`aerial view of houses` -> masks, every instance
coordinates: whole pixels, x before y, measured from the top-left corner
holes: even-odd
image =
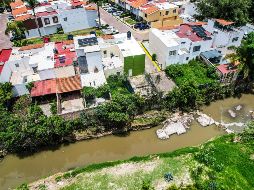
[[[0,6],[0,189],[37,190],[75,189],[100,190],[125,189],[131,190],[212,189],[254,189],[254,56],[254,4],[252,0],[192,0],[33,0],[1,0]]]

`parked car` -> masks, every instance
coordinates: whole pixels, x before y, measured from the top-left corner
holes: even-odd
[[[103,29],[102,28],[102,32],[107,35],[110,35],[119,33],[117,29],[116,29],[112,26],[107,27],[109,28]]]
[[[0,13],[3,13],[5,9],[4,7],[0,7]]]
[[[151,27],[147,24],[143,23],[136,23],[134,26],[135,29],[146,30],[144,29],[148,29]]]
[[[7,21],[14,21],[15,17],[14,19],[13,15],[8,15],[7,19],[9,20]]]

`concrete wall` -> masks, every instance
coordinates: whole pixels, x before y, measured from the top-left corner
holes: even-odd
[[[98,18],[97,13],[97,11],[93,10],[86,10],[83,8],[76,8],[78,9],[74,9],[59,11],[59,20],[65,33],[84,29],[94,27],[96,26],[96,21],[94,21]],[[67,21],[63,20],[67,17]]]
[[[110,75],[117,75],[119,73],[121,76],[123,73],[123,67],[117,67],[119,68],[109,69],[104,70],[104,74],[107,79]]]
[[[41,80],[45,80],[49,79],[56,78],[56,76],[54,70],[55,69],[48,69],[46,70],[38,71],[38,73],[40,77]]]
[[[49,26],[41,28],[40,29],[41,35],[44,36],[56,33],[57,32],[57,28],[59,28],[62,26],[59,24],[55,25]],[[37,28],[35,29],[28,30],[28,32],[25,32],[26,38],[30,38],[39,37],[39,33]]]
[[[9,63],[5,63],[5,64],[0,75],[0,82],[2,83],[11,81],[10,80],[10,78],[12,73],[11,69],[8,64]]]
[[[27,88],[26,89],[26,84],[24,83],[25,84],[20,84],[14,85],[12,90],[14,95],[14,97],[23,96],[21,95],[29,94],[29,92]]]
[[[202,41],[194,42],[186,38],[179,39],[178,43],[180,45],[167,47],[151,30],[149,33],[149,49],[151,50],[151,54],[156,53],[158,62],[162,69],[164,69],[171,64],[184,63],[186,63],[200,55],[201,52],[204,52],[210,50],[212,45],[213,40]],[[201,46],[200,51],[193,52],[193,48],[196,46]],[[170,50],[171,51],[176,51],[176,55],[169,55]],[[188,50],[187,51],[179,54],[179,52],[183,50],[184,49]]]
[[[208,24],[203,27],[209,32],[213,34],[214,38],[213,46],[214,48],[219,47],[241,46],[240,45],[242,40],[244,36],[244,31],[243,31],[236,29],[232,30],[234,31],[228,31],[220,29],[215,28],[214,26],[215,22],[213,20],[209,19],[208,22]],[[236,39],[237,37],[237,41],[232,40],[235,38]]]
[[[103,69],[102,66],[102,56],[100,51],[96,52],[86,53],[87,65],[88,63],[88,69],[89,73],[94,73],[95,68],[99,69],[97,70],[99,71]]]

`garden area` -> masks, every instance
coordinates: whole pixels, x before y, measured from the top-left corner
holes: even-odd
[[[137,23],[136,21],[131,18],[126,18],[125,21],[126,22],[130,25],[133,25]]]

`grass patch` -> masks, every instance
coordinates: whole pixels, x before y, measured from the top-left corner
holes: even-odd
[[[137,23],[136,21],[130,18],[126,18],[128,19],[125,19],[125,23],[126,22],[131,25],[133,25]]]
[[[176,186],[176,189],[180,189],[179,185],[183,180],[188,184],[183,184],[190,189],[254,189],[254,161],[250,159],[250,155],[252,155],[254,151],[254,146],[244,143],[234,143],[232,140],[234,136],[230,135],[226,135],[209,142],[199,147],[194,147],[184,148],[173,152],[140,157],[134,157],[128,160],[122,161],[109,162],[91,165],[87,167],[79,169],[73,171],[71,177],[80,174],[75,183],[72,184],[64,188],[65,190],[84,189],[119,189],[119,188],[135,190],[141,189],[145,186],[155,188],[162,184],[167,188]],[[109,172],[101,172],[101,169],[116,166],[116,165],[129,162],[144,165],[149,162],[158,162],[158,165],[152,170],[147,171],[141,169],[131,173],[127,173],[119,176],[116,174],[112,174]],[[164,174],[169,172],[172,173],[174,177],[173,182],[167,184],[164,179]],[[89,179],[87,176],[87,172],[89,172]]]

